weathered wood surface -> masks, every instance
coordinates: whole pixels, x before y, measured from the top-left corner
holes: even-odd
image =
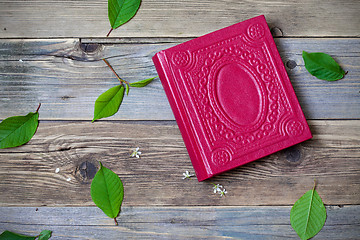
[[[360,188],[360,160],[359,156],[360,134],[360,120],[333,121],[313,120],[308,122],[315,138],[233,170],[211,179],[200,183],[195,179],[182,179],[182,172],[193,170],[185,147],[175,121],[115,122],[110,121],[94,123],[77,121],[73,122],[42,121],[34,138],[26,145],[16,148],[0,150],[0,202],[2,206],[93,206],[90,194],[90,183],[95,173],[99,160],[122,178],[125,189],[124,205],[137,206],[207,206],[211,205],[224,206],[291,205],[304,193],[312,187],[315,177],[318,183],[318,191],[325,203],[331,205],[360,204],[359,194]],[[224,199],[212,192],[212,182],[221,184],[226,187],[228,194]],[[142,154],[140,159],[130,157],[131,150],[139,146]],[[56,168],[61,168],[59,173],[54,172]]]
[[[360,235],[360,66],[360,3],[355,0],[257,1],[213,0],[202,1],[144,0],[138,13],[130,22],[113,31],[110,38],[104,38],[110,27],[107,17],[107,1],[0,0],[0,120],[13,115],[21,115],[35,110],[41,101],[40,126],[34,138],[26,145],[16,148],[0,150],[0,232],[7,230],[37,235],[43,228],[54,231],[52,239],[201,239],[299,239],[289,224],[290,206],[317,181],[317,190],[327,206],[328,217],[324,229],[313,239],[358,239]],[[122,78],[131,82],[157,75],[151,59],[157,51],[261,14],[265,15],[286,68],[307,119],[318,119],[308,121],[315,138],[200,183],[195,179],[182,180],[182,173],[193,168],[159,79],[142,89],[132,89],[124,101],[118,114],[104,121],[92,123],[94,100],[103,92],[118,82],[101,59],[106,57]],[[124,180],[125,196],[118,227],[95,206],[90,197],[90,184],[98,166],[98,160],[114,171]],[[307,73],[301,55],[303,50],[311,52],[325,52],[333,56],[348,73],[344,79],[334,82],[318,80]],[[211,183],[223,184],[229,192],[225,198],[213,193]],[[143,153],[141,159],[129,158],[131,150],[139,146]]]
[[[202,35],[261,14],[265,15],[271,27],[280,28],[284,36],[360,36],[360,19],[359,15],[360,7],[358,0],[313,0],[299,1],[295,0],[279,1],[262,0],[258,1],[216,0],[199,1],[183,0],[179,1],[171,0],[160,1],[156,0],[143,0],[139,12],[131,21],[112,32],[111,37],[190,37]],[[107,1],[81,0],[62,1],[42,0],[16,1],[0,0],[0,38],[38,38],[61,37],[105,37],[110,28],[107,16]]]
[[[40,207],[0,208],[0,232],[6,229],[31,235],[37,235],[42,229],[48,229],[53,231],[52,239],[142,239],[299,239],[291,227],[289,217],[290,207],[212,207],[123,207],[118,220],[120,226],[114,226],[113,220],[109,218],[96,207]],[[357,239],[360,234],[360,205],[343,207],[333,206],[327,207],[327,220],[323,229],[314,239]]]
[[[124,238],[152,238],[168,239],[199,238],[210,237],[215,239],[228,238],[288,239],[292,238],[297,239],[296,233],[290,227],[288,215],[291,207],[259,207],[255,208],[243,207],[212,207],[170,208],[124,207],[118,220],[120,226],[113,226],[112,219],[107,218],[98,208],[83,207],[85,208],[38,208],[38,211],[34,208],[0,208],[1,215],[0,222],[5,223],[3,227],[15,231],[31,234],[35,234],[43,228],[53,229],[53,239],[86,238],[93,236],[89,239],[99,239],[99,236],[106,236],[110,239]],[[359,206],[348,206],[344,207],[327,207],[328,216],[327,223],[323,229],[314,239],[354,239],[358,237],[359,229],[355,230],[360,222],[359,216],[360,210]],[[8,218],[11,223],[6,222]],[[62,217],[66,215],[66,220]]]
[[[161,43],[162,39],[154,39],[155,43],[142,39],[136,39],[145,43],[133,43],[134,39],[117,44],[79,44],[78,40],[68,39],[56,40],[0,40],[0,104],[1,108],[0,119],[15,115],[25,114],[30,111],[34,111],[41,101],[40,119],[79,120],[90,120],[93,116],[94,102],[100,94],[119,82],[101,59],[106,57],[121,77],[131,82],[157,75],[151,59],[156,52],[186,40],[182,39],[165,39],[168,43]],[[360,52],[360,38],[326,39],[294,38],[296,39],[276,39],[277,45],[306,117],[310,119],[359,119],[360,115]],[[119,113],[108,119],[117,120],[173,120],[174,118],[159,79],[157,79],[145,88],[137,89],[131,89],[129,96],[125,97]],[[342,81],[330,82],[319,80],[309,74],[306,70],[301,56],[302,50],[313,52],[323,51],[333,56],[348,73]]]

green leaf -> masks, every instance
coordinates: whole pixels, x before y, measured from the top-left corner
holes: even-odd
[[[38,240],[48,240],[51,236],[52,235],[52,231],[48,230],[43,230],[40,234]]]
[[[115,222],[120,210],[124,195],[124,190],[123,185],[121,180],[114,172],[109,169],[104,167],[100,161],[100,169],[96,174],[91,184],[91,196],[94,202],[105,214],[111,218],[114,218]]]
[[[37,129],[38,125],[38,120],[39,114],[37,111],[34,113],[30,113],[25,116],[16,116],[10,117],[4,120],[0,124],[0,148],[7,148],[16,147],[24,144],[31,140]]]
[[[344,71],[339,65],[330,55],[323,53],[308,53],[304,51],[303,51],[302,55],[305,63],[305,67],[311,75],[323,80],[334,81],[343,78],[346,73]]]
[[[291,225],[298,235],[302,240],[311,238],[317,234],[322,228],[325,222],[326,218],[326,210],[321,198],[316,191],[314,185],[314,188],[305,193],[294,205],[291,210],[290,219]]]
[[[93,122],[96,120],[114,115],[118,110],[122,102],[124,94],[124,88],[121,84],[117,86],[113,87],[108,90],[100,95],[97,99],[95,103],[94,113],[94,117],[92,121]]]
[[[129,88],[130,90],[129,86],[130,85],[126,83],[125,85],[126,91],[126,95],[130,94],[129,93]]]
[[[139,88],[144,87],[153,81],[156,77],[152,77],[154,78],[151,78],[140,81],[132,83],[130,83],[130,86],[133,87],[137,87]]]
[[[112,30],[117,28],[131,19],[136,13],[140,6],[141,0],[108,0],[108,16]]]
[[[8,231],[4,231],[0,236],[0,240],[35,240],[36,238],[36,236],[30,236],[22,235]]]

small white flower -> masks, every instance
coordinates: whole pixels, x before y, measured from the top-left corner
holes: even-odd
[[[23,62],[23,60],[21,59],[19,59],[19,62]]]
[[[222,196],[226,196],[224,195],[227,194],[227,192],[225,188],[221,185],[220,184],[216,184],[212,183],[214,185],[213,188],[214,193],[219,193],[221,197]]]
[[[218,191],[221,191],[222,185],[216,184],[211,183],[215,186],[213,187],[214,193],[220,192]]]
[[[195,175],[189,173],[189,171],[185,171],[187,172],[183,173],[183,177],[184,175],[183,179],[189,178],[189,179]]]
[[[69,177],[65,180],[69,182],[70,180],[71,182],[71,178]]]
[[[55,171],[55,173],[59,173],[60,172],[60,168],[56,168]]]
[[[141,152],[139,151],[139,147],[137,147],[132,153],[130,156],[133,157],[140,158]]]
[[[222,189],[224,190],[219,191],[219,193],[221,197],[224,196],[226,196],[224,195],[228,193],[227,192],[225,188]]]

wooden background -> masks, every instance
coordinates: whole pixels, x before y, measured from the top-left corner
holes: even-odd
[[[112,32],[109,38],[105,37],[110,28],[107,17],[107,1],[83,0],[52,1],[48,0],[11,1],[0,0],[0,119],[35,111],[41,101],[40,123],[37,133],[29,143],[21,147],[0,150],[0,232],[8,230],[35,235],[44,229],[52,230],[54,239],[298,239],[290,224],[289,217],[291,207],[299,197],[313,186],[313,180],[317,179],[317,190],[327,207],[328,218],[324,227],[314,239],[360,239],[360,4],[357,0],[254,1],[214,0],[198,1],[182,0],[143,0],[139,11],[131,21]],[[183,180],[181,174],[187,170],[193,172],[188,155],[159,79],[142,89],[130,89],[130,95],[126,96],[117,115],[91,124],[94,102],[101,93],[117,84],[117,80],[101,59],[106,58],[123,79],[133,82],[157,75],[151,59],[157,51],[261,14],[265,15],[274,38],[314,137],[310,140],[200,183],[195,178]],[[95,206],[90,197],[90,184],[98,166],[98,160],[118,174],[124,182],[125,196],[118,227]],[[302,50],[313,52],[325,52],[333,56],[348,73],[344,79],[334,82],[318,80],[307,73],[301,56]],[[226,187],[228,194],[222,198],[212,192],[212,183],[219,183]],[[128,157],[137,146],[143,154],[140,159]]]

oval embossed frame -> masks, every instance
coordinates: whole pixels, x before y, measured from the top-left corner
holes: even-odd
[[[209,76],[209,92],[210,102],[216,113],[220,114],[219,118],[227,124],[232,129],[240,130],[242,132],[248,132],[256,130],[263,122],[266,119],[268,102],[265,88],[260,79],[262,78],[257,73],[240,61],[220,60],[212,67]]]

